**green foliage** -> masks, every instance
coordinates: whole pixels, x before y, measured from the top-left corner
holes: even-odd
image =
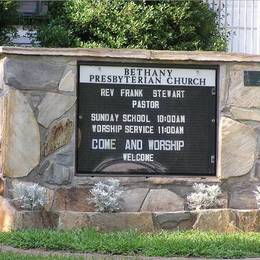
[[[18,18],[17,8],[18,6],[18,2],[14,0],[7,0],[3,1],[0,1],[0,46],[3,45],[8,44],[10,43],[10,39],[15,36],[16,32],[16,30],[14,26]]]
[[[195,231],[177,232],[168,232],[164,231],[159,233],[139,233],[134,231],[102,233],[89,229],[87,230],[62,231],[46,230],[36,230],[18,231],[7,233],[0,233],[0,243],[14,246],[20,248],[39,248],[51,250],[66,250],[74,252],[93,252],[112,254],[136,255],[155,256],[166,256],[170,257],[177,256],[185,256],[223,258],[234,258],[254,256],[260,256],[260,233],[226,233],[204,232]]]
[[[61,3],[50,3],[49,8],[49,21],[48,25],[38,27],[38,39],[44,47],[98,47],[121,48],[137,48],[152,49],[175,50],[225,50],[227,41],[227,34],[223,31],[219,31],[217,23],[217,16],[215,12],[209,9],[207,4],[200,0],[166,1],[166,0],[146,2],[145,1],[105,0],[100,1],[94,0],[68,0]]]
[[[42,46],[53,47],[76,47],[80,45],[80,40],[76,38],[73,34],[73,32],[64,25],[63,22],[58,19],[56,19],[45,25],[41,25],[40,30],[38,30],[37,34],[37,38],[38,42],[40,40]]]

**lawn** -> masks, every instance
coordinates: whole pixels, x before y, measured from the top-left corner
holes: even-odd
[[[223,233],[191,231],[183,232],[165,232],[145,234],[133,231],[123,232],[112,232],[106,233],[98,232],[89,228],[88,230],[63,231],[43,230],[36,230],[18,231],[6,233],[0,233],[0,243],[19,248],[24,248],[28,249],[35,248],[39,248],[49,250],[64,250],[74,252],[100,253],[128,255],[161,256],[196,256],[220,258],[258,257],[260,257],[260,233]]]
[[[82,258],[78,257],[79,258],[72,257],[54,256],[43,256],[35,255],[37,256],[27,255],[23,255],[15,253],[4,252],[0,252],[0,260],[82,260],[85,258],[81,257]],[[97,260],[93,258],[89,260]]]

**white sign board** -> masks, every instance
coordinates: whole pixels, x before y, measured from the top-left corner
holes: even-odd
[[[113,84],[145,85],[164,85],[183,86],[214,87],[216,84],[216,70],[204,69],[175,68],[161,68],[145,67],[103,66],[81,65],[80,68],[80,83],[90,83]]]

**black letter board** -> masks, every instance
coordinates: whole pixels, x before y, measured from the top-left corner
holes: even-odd
[[[80,62],[78,68],[79,77],[77,123],[78,128],[77,139],[78,143],[76,165],[78,174],[125,175],[190,175],[194,176],[205,175],[215,175],[216,127],[216,78],[217,69],[211,67],[207,68],[198,66],[191,67],[187,66],[180,67],[165,65],[110,63],[94,63]]]

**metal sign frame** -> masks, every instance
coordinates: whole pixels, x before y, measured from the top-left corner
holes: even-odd
[[[77,61],[77,83],[76,94],[77,98],[76,115],[76,133],[75,156],[75,175],[80,177],[87,176],[96,177],[94,176],[105,177],[169,177],[192,177],[192,178],[209,176],[216,177],[217,169],[217,156],[218,144],[217,140],[218,128],[218,102],[219,98],[218,94],[219,82],[219,66],[215,65],[188,64],[149,63],[149,62],[138,63],[134,62],[127,62],[127,63],[115,61],[116,62],[98,61]],[[214,158],[211,159],[215,161],[214,162],[213,170],[214,174],[199,174],[201,175],[188,174],[168,173],[164,174],[156,173],[152,174],[148,173],[126,173],[124,172],[102,173],[90,171],[82,171],[78,170],[78,144],[79,136],[78,132],[79,126],[79,117],[80,89],[80,85],[89,83],[80,83],[80,65],[104,66],[109,66],[132,67],[140,67],[163,68],[169,68],[176,69],[174,68],[193,69],[202,69],[215,70],[216,74],[215,83],[215,101],[214,99],[215,106],[214,117],[215,123],[213,140],[212,143],[214,148]],[[107,85],[109,88],[113,83]],[[165,85],[157,85],[160,87]],[[135,85],[138,86],[143,86],[141,85]]]

